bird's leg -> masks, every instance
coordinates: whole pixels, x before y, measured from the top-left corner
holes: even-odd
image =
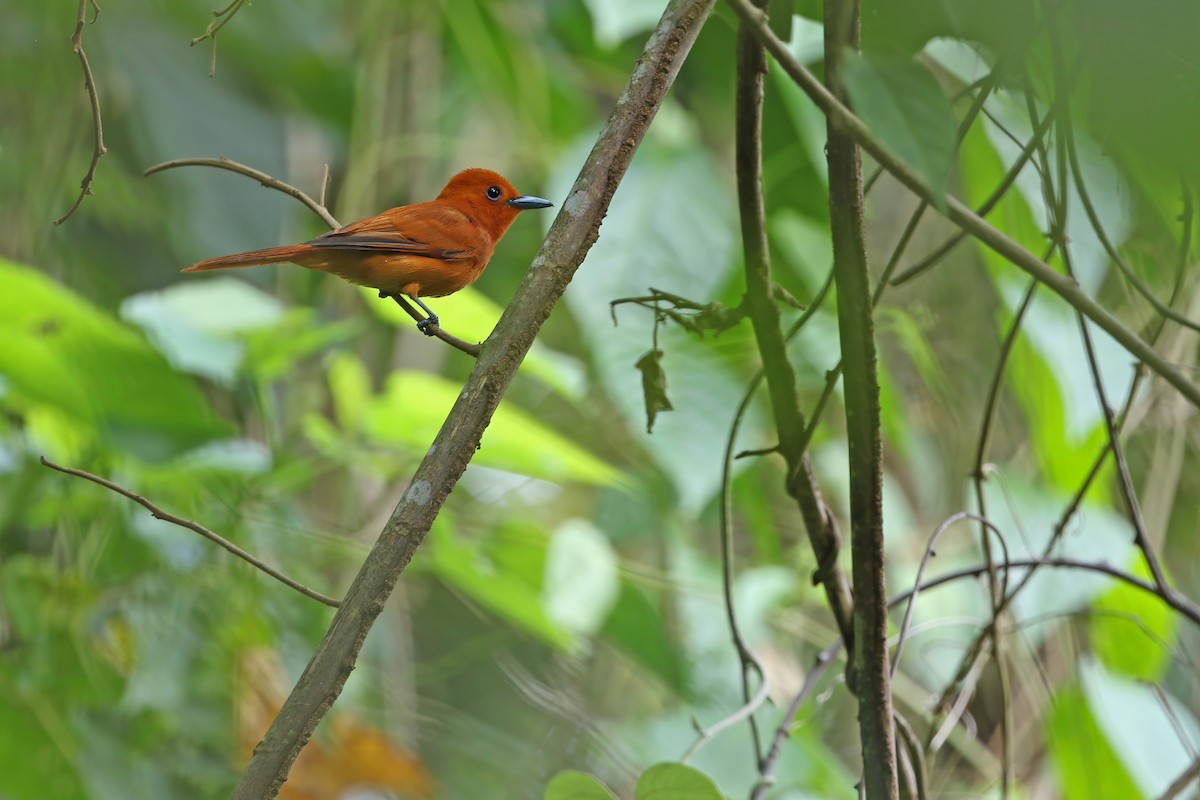
[[[428,336],[434,335],[432,328],[440,327],[440,321],[438,315],[431,310],[426,304],[415,295],[408,296],[428,315],[426,319],[417,322],[417,329]]]
[[[431,328],[436,327],[440,327],[440,321],[438,315],[431,310],[428,306],[415,295],[405,295],[414,302],[428,314],[427,318],[417,321],[417,329],[428,336],[435,335]],[[382,299],[398,297],[397,296],[384,290],[379,290],[378,295]]]

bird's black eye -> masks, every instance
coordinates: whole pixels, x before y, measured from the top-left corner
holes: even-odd
[[[500,187],[493,185],[486,190],[486,195],[489,200],[498,200],[502,194]]]

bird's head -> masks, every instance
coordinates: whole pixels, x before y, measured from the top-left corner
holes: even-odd
[[[502,176],[491,170],[473,168],[462,171],[451,178],[438,196],[439,200],[448,201],[485,229],[494,243],[499,241],[521,210],[548,208],[554,204],[542,198],[522,195]]]

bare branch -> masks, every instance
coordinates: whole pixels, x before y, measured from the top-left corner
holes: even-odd
[[[70,218],[80,206],[85,196],[92,195],[91,188],[99,161],[106,152],[103,136],[103,128],[98,90],[88,57],[83,46],[82,35],[85,24],[94,24],[100,12],[97,0],[79,0],[77,21],[71,39],[72,49],[79,59],[84,77],[84,85],[89,96],[94,128],[94,147],[91,162],[80,184],[80,192],[66,213],[52,222],[56,226],[60,225]],[[87,22],[86,15],[89,2],[94,11],[92,20]]]
[[[50,461],[43,456],[39,459],[42,465],[62,473],[87,480],[134,501],[145,508],[156,518],[190,530],[217,544],[235,556],[245,561],[255,568],[300,593],[323,604],[335,608],[339,607],[340,601],[317,592],[290,578],[218,534],[197,522],[185,519],[165,511],[146,498],[107,479],[80,469],[62,466]]]
[[[299,189],[256,169],[222,156],[217,158],[198,157],[175,159],[152,166],[146,169],[143,174],[149,176],[170,169],[187,166],[206,166],[230,171],[254,179],[264,186],[284,193],[298,200],[319,216],[329,227],[335,229],[342,226],[324,205]]]
[[[706,727],[702,727],[695,721],[694,725],[698,735],[696,740],[678,760],[682,763],[686,763],[706,744],[719,734],[745,720],[752,720],[755,712],[765,704],[769,696],[769,686],[763,666],[751,650],[739,650],[739,654],[751,661],[752,667],[758,674],[760,685],[756,693],[731,714]],[[743,668],[743,677],[747,672]]]
[[[760,779],[752,791],[750,800],[762,800],[773,783],[774,770],[782,751],[783,743],[790,737],[792,725],[805,702],[815,689],[823,675],[835,662],[836,657],[843,647],[843,642],[838,641],[818,654],[815,665],[808,673],[800,690],[790,704],[776,730],[760,769]]]
[[[206,28],[205,32],[190,41],[190,47],[206,40],[211,40],[210,78],[215,75],[216,61],[216,35],[241,9],[247,2],[247,0],[232,0],[225,8],[213,11],[213,19]]]

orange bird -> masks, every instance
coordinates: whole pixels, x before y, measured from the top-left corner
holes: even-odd
[[[519,194],[509,181],[493,171],[473,167],[452,177],[435,200],[397,207],[324,234],[305,243],[256,250],[208,259],[183,269],[183,273],[289,262],[306,268],[331,273],[353,283],[377,289],[381,297],[406,294],[429,315],[417,323],[418,329],[431,336],[440,319],[420,298],[447,296],[474,282],[487,266],[495,247],[521,210],[546,208],[554,205],[545,199]]]

